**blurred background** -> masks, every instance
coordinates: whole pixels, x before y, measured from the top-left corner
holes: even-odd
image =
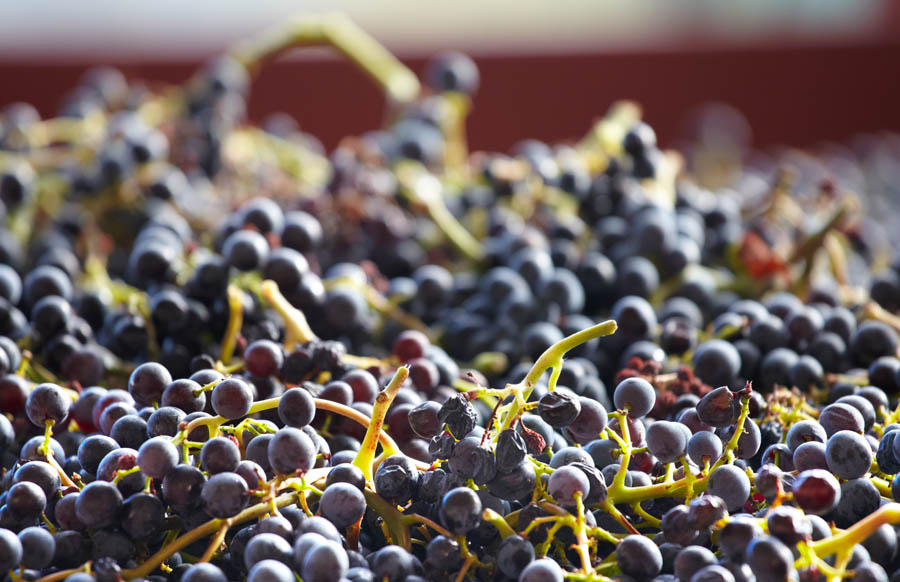
[[[481,69],[482,83],[469,124],[469,140],[474,149],[504,150],[523,137],[557,140],[576,139],[617,99],[636,99],[664,146],[676,145],[687,132],[692,115],[704,102],[719,101],[740,111],[752,127],[751,143],[759,148],[784,144],[808,146],[827,141],[845,141],[862,132],[900,129],[900,0],[457,0],[453,2],[423,2],[419,0],[219,0],[214,2],[171,0],[137,3],[116,0],[0,2],[0,107],[14,101],[29,101],[46,116],[54,115],[64,94],[88,67],[99,64],[118,66],[128,77],[163,83],[184,81],[201,64],[243,38],[300,11],[343,11],[420,74],[428,57],[444,49],[459,49],[473,56]],[[251,118],[258,120],[273,111],[287,111],[330,149],[345,135],[360,134],[381,124],[385,101],[379,91],[353,66],[323,51],[306,49],[266,65],[254,84],[249,105]]]

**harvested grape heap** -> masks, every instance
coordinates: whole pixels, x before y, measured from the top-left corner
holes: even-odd
[[[244,43],[179,87],[150,90],[107,68],[88,72],[56,118],[43,119],[27,104],[10,105],[0,116],[0,196],[7,226],[0,233],[0,434],[4,472],[0,482],[0,568],[8,580],[201,582],[644,581],[665,582],[892,581],[899,580],[900,454],[899,268],[889,267],[862,203],[871,192],[850,193],[840,179],[822,180],[826,159],[770,168],[710,166],[712,158],[663,152],[635,104],[619,102],[577,143],[553,146],[529,139],[507,154],[468,153],[464,121],[480,79],[473,62],[461,54],[440,55],[427,68],[427,88],[378,44],[340,17],[304,18]],[[284,114],[253,128],[243,120],[250,79],[264,60],[294,45],[334,45],[385,88],[389,107],[385,128],[343,142],[329,155]]]

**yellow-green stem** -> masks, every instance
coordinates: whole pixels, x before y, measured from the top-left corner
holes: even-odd
[[[373,464],[378,443],[383,430],[383,424],[389,407],[400,388],[409,376],[409,370],[406,366],[398,369],[389,383],[378,395],[375,401],[371,420],[360,448],[353,462],[364,474],[367,482],[371,481],[373,477]],[[397,452],[395,443],[392,448]],[[386,451],[390,448],[385,444]]]
[[[303,312],[291,305],[280,291],[276,282],[271,280],[264,280],[261,286],[261,295],[284,320],[286,329],[285,348],[288,352],[292,351],[297,344],[303,344],[318,339],[310,327]]]
[[[243,292],[237,287],[233,285],[229,285],[227,289],[227,301],[229,309],[229,319],[224,338],[221,346],[220,361],[225,365],[229,364],[233,356],[237,341],[243,322]]]

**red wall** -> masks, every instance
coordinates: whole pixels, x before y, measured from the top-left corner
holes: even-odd
[[[655,126],[662,145],[674,141],[684,114],[695,104],[718,99],[739,108],[751,122],[757,147],[778,144],[810,145],[823,140],[843,140],[860,131],[900,130],[900,43],[887,41],[857,46],[720,49],[618,54],[528,57],[493,57],[477,59],[482,73],[482,84],[469,125],[470,142],[475,149],[504,149],[520,138],[535,137],[552,140],[581,137],[595,117],[603,114],[612,101],[622,98],[633,98],[643,105],[646,119]],[[249,113],[256,120],[269,111],[284,110],[296,115],[303,126],[332,147],[343,135],[361,133],[380,124],[384,103],[377,89],[351,65],[337,60],[289,60],[268,64],[254,84]],[[48,65],[0,62],[0,105],[19,100],[31,101],[45,114],[52,114],[65,90],[72,87],[87,64]],[[118,64],[130,78],[172,82],[186,79],[197,65],[189,63]],[[416,72],[423,71],[422,59],[407,61]]]

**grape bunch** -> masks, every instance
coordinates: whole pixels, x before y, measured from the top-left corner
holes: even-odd
[[[900,165],[888,145],[868,144],[880,172],[845,155],[785,153],[771,164],[723,159],[722,135],[701,134],[685,156],[661,149],[635,103],[619,102],[578,142],[553,145],[526,139],[506,153],[468,152],[464,123],[480,81],[474,61],[459,53],[440,54],[428,66],[425,86],[383,48],[340,16],[299,19],[240,45],[179,86],[155,91],[108,68],[88,71],[52,119],[19,102],[0,112],[0,452],[0,573],[4,580],[51,582],[415,582],[426,581],[611,582],[895,582],[900,579],[900,339],[900,261],[891,261],[883,217],[853,190],[875,197],[895,187],[889,169]],[[285,113],[251,126],[245,116],[252,75],[265,60],[293,46],[325,43],[337,47],[385,88],[390,106],[385,127],[344,141],[330,154]]]

